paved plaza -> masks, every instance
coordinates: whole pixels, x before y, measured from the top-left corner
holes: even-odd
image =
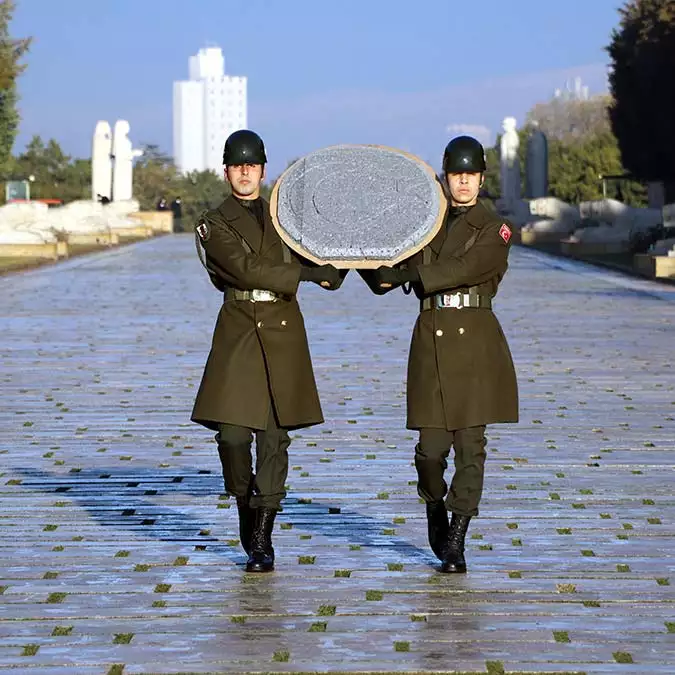
[[[221,299],[200,267],[190,235],[172,235],[0,279],[0,670],[35,675],[127,675],[133,673],[566,673],[675,674],[675,286],[640,280],[516,247],[495,308],[514,354],[521,394],[521,423],[490,427],[485,496],[467,542],[468,575],[441,575],[426,542],[426,518],[416,492],[413,450],[416,435],[405,429],[405,365],[417,302],[399,292],[375,298],[354,272],[334,294],[304,283],[301,295],[326,424],[293,434],[288,497],[275,529],[278,571],[269,575],[245,574],[234,503],[224,498],[214,435],[188,421]]]

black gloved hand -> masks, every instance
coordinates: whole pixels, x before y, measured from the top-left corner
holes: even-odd
[[[300,273],[300,281],[310,281],[320,285],[327,284],[327,288],[332,289],[336,288],[340,283],[341,279],[339,270],[330,264],[327,264],[316,267],[302,267]]]
[[[420,281],[419,273],[417,267],[407,268],[394,268],[382,266],[376,270],[376,277],[379,285],[401,285],[408,282],[416,282]]]

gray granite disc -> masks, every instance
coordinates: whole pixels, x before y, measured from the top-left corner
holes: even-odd
[[[281,238],[296,252],[317,263],[331,263],[339,267],[369,268],[400,262],[417,252],[433,238],[441,226],[447,203],[433,169],[418,158],[397,149],[370,145],[338,145],[315,151],[298,160],[287,169],[274,186],[271,199],[272,218]]]

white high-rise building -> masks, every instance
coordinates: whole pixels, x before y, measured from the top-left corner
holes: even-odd
[[[589,87],[585,85],[582,85],[582,81],[580,77],[576,77],[572,86],[569,81],[567,82],[564,90],[559,88],[554,90],[554,98],[568,101],[572,100],[581,101],[586,101],[590,98]]]
[[[222,175],[222,153],[225,140],[233,132],[247,127],[247,78],[225,75],[225,63],[221,48],[210,47],[200,50],[198,54],[189,58],[189,81],[174,82],[173,99],[173,154],[175,163],[181,172],[212,170]]]

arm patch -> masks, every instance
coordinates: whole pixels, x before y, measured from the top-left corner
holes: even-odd
[[[210,237],[211,233],[209,226],[205,220],[201,220],[197,225],[195,229],[200,239],[204,242],[208,241]]]
[[[507,245],[510,240],[512,235],[512,231],[509,226],[503,223],[500,228],[498,234],[503,240]]]

